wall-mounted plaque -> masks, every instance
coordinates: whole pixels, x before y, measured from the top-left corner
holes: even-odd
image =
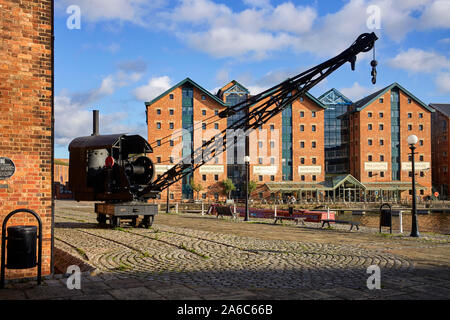
[[[15,165],[12,160],[8,158],[0,157],[0,180],[5,180],[11,178],[14,174],[16,169]]]

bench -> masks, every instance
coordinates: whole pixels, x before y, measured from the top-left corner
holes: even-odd
[[[330,223],[343,224],[351,225],[350,231],[354,230],[353,229],[353,227],[356,227],[358,231],[360,223],[358,222],[348,221],[338,220],[324,219],[326,220],[322,220],[322,228],[327,224],[329,228],[330,226],[331,228]]]
[[[284,220],[291,220],[295,221],[298,226],[299,221],[301,221],[304,226],[305,224],[305,219],[307,218],[292,217],[280,216],[276,216],[275,219],[274,223],[275,225],[278,221],[282,222]]]

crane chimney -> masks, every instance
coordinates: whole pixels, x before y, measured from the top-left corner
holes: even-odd
[[[92,136],[98,136],[99,134],[99,110],[93,110],[93,132]]]

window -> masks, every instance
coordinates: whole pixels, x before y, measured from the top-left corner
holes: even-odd
[[[380,155],[380,162],[384,162],[384,155]]]
[[[202,115],[205,116],[206,116],[206,110],[202,110]]]
[[[303,118],[304,118],[305,114],[304,111],[301,111],[300,113],[300,117]]]
[[[384,130],[384,125],[382,124],[379,125],[379,130],[382,131]]]
[[[174,195],[172,192],[170,195],[170,199],[173,200],[174,199]]]
[[[408,118],[412,118],[412,113],[408,113]]]
[[[368,145],[371,146],[373,145],[373,143],[372,139],[369,139],[368,141]]]
[[[368,155],[368,160],[370,163],[373,159],[373,156],[372,155]]]
[[[423,146],[424,145],[424,141],[422,140],[420,140],[419,143],[420,146]]]
[[[371,131],[372,129],[372,124],[368,124],[368,130]]]
[[[264,198],[263,194],[261,191],[259,194],[259,198],[262,199]]]
[[[410,98],[408,98],[408,104],[411,104],[412,103],[412,99]]]
[[[314,140],[312,143],[312,148],[316,148],[317,146],[317,144]]]
[[[302,97],[301,96],[299,100],[301,101],[299,102],[304,102],[304,98]]]
[[[157,163],[161,163],[161,157],[157,157]]]
[[[420,190],[420,194],[423,195],[424,195],[424,190]]]
[[[312,111],[312,117],[315,118],[316,116],[316,112],[314,111]]]
[[[259,177],[259,181],[262,182],[263,181],[263,177],[261,174]]]
[[[270,161],[272,165],[275,164],[275,159],[276,158],[272,157],[271,156]]]
[[[216,124],[214,125],[216,130],[220,129],[219,128],[219,124],[218,123],[214,123]]]
[[[423,125],[419,125],[419,130],[422,131],[423,131],[424,128]]]
[[[423,118],[423,113],[419,113],[419,118]]]
[[[305,163],[305,158],[301,158],[301,164],[304,165]]]
[[[169,126],[170,124],[170,129],[174,129],[174,123],[170,123]]]
[[[205,181],[207,180],[207,176],[206,175],[202,175],[202,180]]]
[[[275,126],[274,125],[270,125],[270,131],[274,131],[275,130]]]
[[[219,113],[219,111],[217,110],[214,111],[215,116],[217,116]]]
[[[202,123],[202,129],[205,130],[206,130],[207,126],[206,127],[206,123]]]
[[[317,164],[317,159],[316,158],[312,158],[312,164],[315,164],[313,165]]]
[[[274,148],[275,146],[275,142],[274,141],[270,141],[270,148]]]
[[[170,94],[169,96],[171,101],[172,100],[174,99],[174,94]]]
[[[424,177],[425,176],[423,171],[420,172],[420,177]]]
[[[380,172],[380,177],[384,177],[385,175],[385,173],[384,172]]]
[[[157,109],[156,112],[157,110],[157,115],[161,115],[161,109]]]
[[[384,141],[385,140],[381,139],[380,139],[379,143],[380,141],[380,146],[383,146],[384,145]]]
[[[379,115],[380,118],[383,118],[384,117],[384,113],[380,112]]]
[[[262,165],[263,163],[263,158],[261,157],[258,158],[258,163]]]
[[[206,96],[204,95],[202,95],[202,99],[203,101],[206,100]]]
[[[275,176],[272,175],[271,177],[271,181],[275,181]]]
[[[368,118],[372,118],[372,112],[369,112],[368,114]]]
[[[161,146],[161,140],[157,140],[157,146]]]
[[[172,109],[169,110],[170,115],[174,115],[174,110]]]
[[[408,131],[412,131],[412,125],[408,125]]]
[[[412,171],[409,171],[409,177],[412,177]]]
[[[370,171],[369,173],[368,171],[368,175],[371,179],[373,177],[373,173]]]
[[[161,123],[159,122],[157,122],[157,129],[161,129]]]
[[[259,148],[263,148],[263,143],[264,142],[260,141],[259,140],[258,145]]]
[[[316,175],[313,175],[312,178],[313,181],[316,181],[317,179]]]
[[[384,98],[380,98],[379,101],[379,103],[384,103]]]
[[[173,164],[174,162],[174,158],[172,157],[170,157],[170,163]]]
[[[303,174],[301,177],[301,181],[305,181],[305,176]]]
[[[305,143],[306,142],[302,141],[301,140],[300,145],[301,148],[305,148]]]
[[[312,131],[315,132],[316,132],[316,125],[312,125]]]
[[[420,161],[424,161],[424,156],[422,154],[420,157]]]
[[[300,125],[300,131],[303,132],[304,132],[304,125]]]
[[[170,146],[173,147],[174,145],[174,141],[172,140],[170,140]]]
[[[218,181],[219,179],[219,175],[215,175],[214,177],[215,181]]]
[[[202,199],[206,199],[207,195],[206,193],[202,193]]]

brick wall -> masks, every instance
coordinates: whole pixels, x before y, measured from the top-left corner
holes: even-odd
[[[391,90],[388,90],[385,94],[381,95],[373,102],[362,110],[351,115],[350,121],[351,149],[350,166],[352,175],[363,183],[370,182],[392,182],[391,124]],[[407,141],[408,135],[416,135],[423,144],[417,143],[417,149],[416,162],[426,162],[431,164],[431,113],[400,89],[400,165],[409,161],[410,150]],[[432,170],[421,171],[416,169],[417,177],[416,182],[427,188],[422,196],[430,196],[432,191],[431,184]],[[380,176],[380,171],[372,170],[373,176],[369,177],[369,170],[365,170],[365,163],[370,162],[368,157],[372,155],[372,162],[387,162],[388,170],[384,171],[384,177]],[[409,171],[401,169],[401,182],[411,182]],[[410,197],[408,192],[403,192],[402,197],[406,198]],[[380,156],[384,156],[384,161],[380,161]],[[384,145],[379,144],[381,139]],[[369,146],[369,140],[373,142]],[[372,129],[368,130],[370,124]],[[379,102],[382,97],[383,102]]]
[[[433,183],[438,187],[438,191],[443,197],[445,194],[449,195],[450,177],[449,171],[450,165],[450,133],[449,129],[450,121],[449,117],[437,110],[432,116],[432,169]]]
[[[15,163],[16,169],[14,176],[6,180],[0,180],[0,221],[2,222],[7,214],[15,209],[26,208],[36,211],[43,221],[43,275],[51,274],[52,218],[52,106],[52,2],[47,0],[34,1],[0,0],[0,55],[0,157],[8,157]],[[26,277],[34,276],[37,268],[20,271],[7,271],[7,278]],[[35,224],[34,218],[28,215],[20,215],[9,222],[8,226],[16,224]]]

